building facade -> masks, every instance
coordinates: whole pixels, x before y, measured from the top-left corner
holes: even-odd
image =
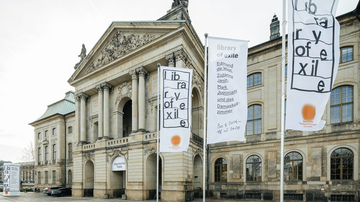
[[[284,199],[290,201],[360,201],[359,190],[359,154],[360,150],[359,99],[360,62],[359,57],[360,28],[359,5],[354,11],[337,17],[341,27],[340,34],[340,49],[341,55],[339,68],[330,98],[322,118],[327,123],[322,130],[314,132],[306,132],[291,130],[287,130],[285,136],[284,161]],[[209,195],[218,198],[280,200],[280,175],[281,159],[280,148],[281,116],[287,116],[281,113],[281,78],[282,42],[280,35],[272,32],[269,41],[250,48],[248,52],[248,73],[247,77],[248,109],[248,117],[246,135],[246,142],[228,142],[209,145],[208,157],[208,185]],[[271,25],[271,30],[277,30],[273,26],[279,23],[275,16]]]
[[[191,142],[188,151],[179,153],[160,153],[160,167],[159,181],[162,201],[186,201],[201,196],[203,188],[209,196],[220,198],[247,199],[278,201],[280,197],[280,129],[281,111],[281,42],[279,31],[279,22],[275,15],[270,27],[271,31],[270,40],[248,49],[248,121],[245,142],[227,142],[208,145],[207,152],[206,187],[203,187],[203,159],[204,47],[191,24],[187,9],[188,1],[174,1],[171,8],[166,15],[155,21],[127,22],[113,22],[91,51],[86,55],[85,49],[81,55],[81,61],[75,65],[75,71],[68,81],[75,89],[75,93],[67,93],[66,98],[58,103],[71,102],[71,109],[65,113],[54,106],[58,104],[49,105],[47,112],[35,122],[31,123],[35,129],[36,162],[35,183],[40,187],[55,185],[72,185],[74,196],[90,196],[101,198],[126,196],[129,200],[144,200],[153,199],[156,193],[156,162],[157,114],[157,65],[193,69]],[[323,117],[327,123],[323,130],[315,132],[286,131],[285,140],[285,193],[285,200],[314,201],[359,201],[359,154],[360,150],[359,101],[359,53],[360,31],[359,4],[354,11],[337,17],[340,23],[341,62],[329,103]]]
[[[72,186],[72,147],[73,139],[72,141],[73,134],[75,111],[75,107],[74,92],[70,91],[66,93],[65,98],[48,106],[46,112],[34,122],[30,123],[34,128],[34,138],[35,160],[35,168],[33,177],[34,187],[42,189],[49,186]]]
[[[21,188],[33,188],[35,183],[34,179],[35,176],[34,161],[29,161],[31,162],[20,162],[20,174]]]

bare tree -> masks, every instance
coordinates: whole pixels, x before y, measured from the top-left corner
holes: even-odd
[[[30,144],[26,147],[23,149],[23,155],[21,159],[23,161],[34,161],[35,159],[35,154],[33,146],[33,144],[31,141]]]

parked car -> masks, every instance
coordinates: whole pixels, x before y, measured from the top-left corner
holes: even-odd
[[[49,197],[51,194],[52,190],[58,189],[62,187],[46,187],[43,191],[43,193],[48,195]]]
[[[51,195],[52,196],[71,196],[72,189],[71,188],[63,187],[58,189],[52,190]]]

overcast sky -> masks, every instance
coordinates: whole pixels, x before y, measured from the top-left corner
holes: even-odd
[[[0,160],[9,160],[13,162],[21,162],[22,150],[35,140],[33,127],[28,124],[34,121],[44,113],[49,105],[63,98],[66,92],[73,89],[67,82],[74,71],[74,66],[79,60],[78,56],[84,42],[88,53],[113,21],[148,21],[155,20],[166,14],[171,7],[172,0],[33,0],[0,0],[0,84],[1,88],[0,107]],[[274,14],[278,15],[280,21],[282,21],[282,0],[254,0],[250,1],[240,0],[189,0],[189,12],[193,25],[203,42],[205,32],[211,36],[249,40],[250,47],[269,40],[270,31],[269,26]],[[337,16],[353,10],[357,4],[358,0],[339,0]]]

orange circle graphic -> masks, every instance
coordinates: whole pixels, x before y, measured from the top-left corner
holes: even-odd
[[[181,139],[180,136],[176,135],[172,137],[171,140],[172,144],[176,146],[180,144]]]
[[[302,115],[304,119],[305,120],[309,121],[314,119],[316,112],[316,108],[314,106],[307,104],[303,106],[302,111]]]
[[[8,194],[8,191],[5,191],[5,194]]]

